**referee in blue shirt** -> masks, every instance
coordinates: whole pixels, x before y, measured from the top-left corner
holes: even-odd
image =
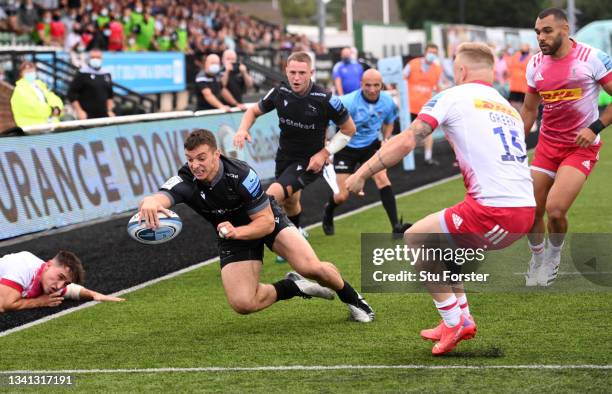
[[[349,94],[340,97],[340,99],[349,112],[356,126],[356,131],[347,146],[334,155],[334,167],[340,192],[331,196],[325,207],[322,225],[325,235],[334,235],[334,225],[333,220],[335,208],[346,200],[349,194],[344,182],[361,165],[374,155],[381,145],[391,137],[395,120],[398,116],[398,110],[390,95],[382,90],[383,86],[381,73],[374,69],[368,69],[363,75],[361,82],[361,88]],[[394,233],[403,233],[409,226],[398,221],[396,202],[386,170],[382,170],[374,175],[373,178],[380,193],[382,203],[390,222]],[[382,130],[382,143],[380,137]]]

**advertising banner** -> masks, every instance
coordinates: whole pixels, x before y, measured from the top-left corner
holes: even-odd
[[[232,140],[243,113],[210,115],[169,120],[125,124],[68,132],[33,136],[0,138],[0,240],[28,233],[86,221],[134,209],[145,195],[153,193],[185,163],[183,141],[189,132],[197,128],[206,128],[216,133],[219,148],[225,155],[247,161],[256,171],[263,181],[274,177],[274,159],[278,143],[278,119],[275,112],[261,117],[251,129],[253,142],[240,151],[233,149]]]
[[[142,94],[182,91],[186,89],[185,74],[185,57],[183,53],[177,52],[104,52],[104,69],[110,72],[114,82]]]

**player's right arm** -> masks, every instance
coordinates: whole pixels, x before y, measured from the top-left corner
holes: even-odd
[[[243,116],[239,127],[234,137],[233,143],[236,148],[241,149],[244,147],[245,140],[252,142],[249,132],[250,127],[252,127],[257,117],[261,116],[263,113],[259,106],[260,105],[253,105],[247,109]]]
[[[161,211],[170,216],[168,209],[173,205],[169,196],[159,192],[152,195],[145,197],[141,202],[139,206],[139,211],[141,222],[143,219],[149,228],[157,228],[159,225],[159,219],[157,213]]]
[[[44,307],[52,307],[60,305],[63,299],[60,291],[50,294],[46,294],[35,298],[27,299],[21,297],[21,293],[15,289],[0,283],[0,313],[11,311]]]
[[[541,99],[536,89],[535,77],[536,73],[536,56],[533,56],[528,63],[526,71],[526,79],[528,87],[523,104],[520,110],[520,115],[523,121],[525,136],[527,136],[537,118],[538,113],[538,109]]]
[[[528,135],[533,125],[537,118],[538,113],[538,109],[541,99],[538,93],[527,92],[522,106],[520,110],[520,115],[524,123],[524,128],[525,136]]]

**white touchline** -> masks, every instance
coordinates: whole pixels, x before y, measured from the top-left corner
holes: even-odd
[[[400,370],[420,369],[425,370],[465,369],[472,370],[497,369],[524,369],[531,370],[535,369],[562,370],[590,369],[597,370],[608,370],[612,369],[612,365],[583,364],[573,365],[554,365],[538,364],[516,365],[419,365],[414,365],[314,365],[310,366],[306,365],[272,366],[248,367],[210,367],[176,368],[169,367],[163,368],[107,369],[78,369],[56,370],[26,370],[0,371],[0,375],[25,374],[102,374],[125,373],[175,373],[198,372],[246,372],[269,371],[317,371],[340,370],[379,370],[386,369],[391,370],[395,369]]]
[[[126,289],[121,290],[109,295],[118,297],[149,286],[194,270],[212,263],[218,261],[218,256],[210,259],[157,278]],[[44,317],[17,327],[0,332],[0,337],[2,337],[49,321],[54,319],[98,304],[99,302],[92,301],[80,305],[76,307],[64,310]],[[395,197],[398,198],[417,193],[424,190],[452,181],[462,176],[458,174],[399,194]],[[381,204],[382,202],[378,201],[373,203],[366,205],[349,212],[339,215],[336,219],[340,219],[354,215]],[[306,227],[308,229],[318,226],[322,223],[318,222]]]

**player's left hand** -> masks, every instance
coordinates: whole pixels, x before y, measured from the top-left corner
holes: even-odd
[[[315,173],[320,172],[325,165],[327,159],[330,155],[325,148],[320,151],[311,157],[309,164],[306,171],[311,171]]]
[[[228,221],[224,221],[226,222],[219,223],[217,227],[217,231],[220,238],[229,239],[236,239],[238,234],[237,233],[236,228]]]
[[[589,147],[594,141],[595,140],[597,135],[589,128],[584,128],[579,131],[579,132],[575,140],[576,145],[581,146],[579,147],[585,148]]]
[[[355,173],[351,175],[345,180],[345,185],[348,191],[358,195],[360,196],[364,196],[363,188],[365,183],[365,180],[360,177]]]
[[[95,292],[93,298],[94,301],[107,302],[121,302],[126,301],[124,300],[126,299],[112,296],[105,295],[100,293]]]

